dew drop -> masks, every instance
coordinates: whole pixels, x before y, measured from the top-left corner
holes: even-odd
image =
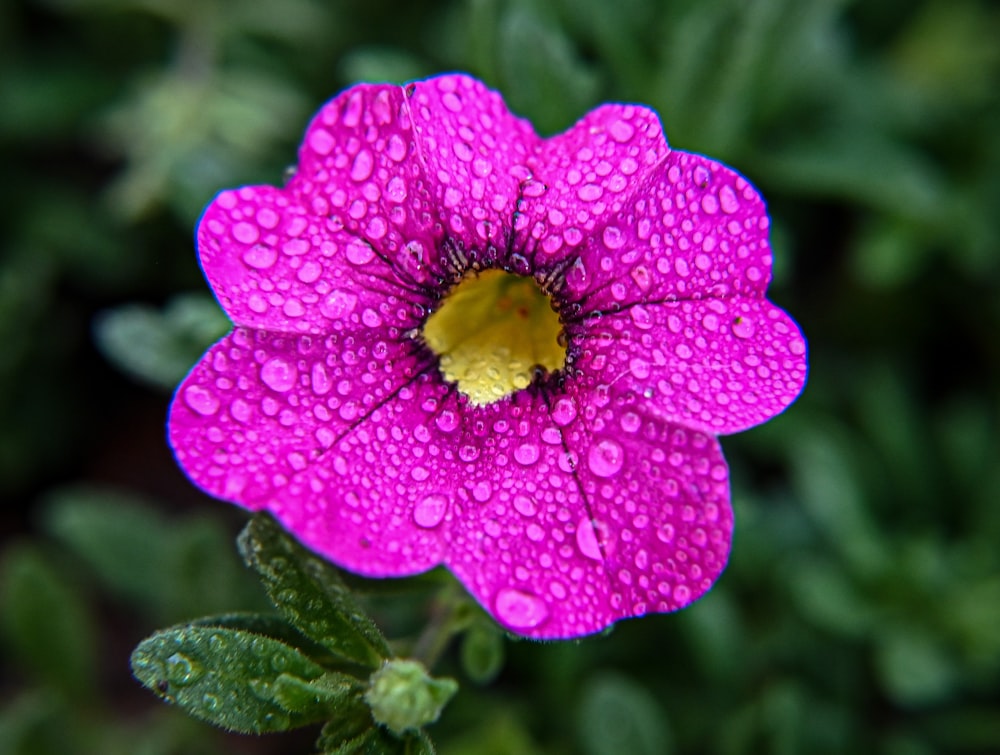
[[[513,505],[517,511],[524,516],[529,517],[534,516],[537,511],[537,507],[533,499],[523,495],[514,496]]]
[[[363,241],[355,239],[350,242],[346,249],[346,255],[348,260],[352,263],[359,266],[364,265],[370,262],[374,259],[375,255],[374,249],[368,244]]]
[[[374,165],[374,161],[371,153],[367,150],[361,150],[354,159],[350,173],[350,177],[355,181],[363,181],[370,177],[372,173]]]
[[[294,365],[279,357],[274,357],[261,366],[260,376],[262,381],[273,390],[282,393],[291,390],[295,383],[297,371]]]
[[[265,270],[273,265],[278,258],[278,252],[272,247],[262,244],[255,244],[243,253],[243,260],[248,266],[258,270]]]
[[[753,321],[744,317],[736,317],[733,322],[732,329],[735,336],[742,339],[750,338],[754,332],[754,328]]]
[[[544,601],[532,593],[512,588],[504,588],[499,591],[495,600],[495,608],[497,616],[503,623],[515,629],[529,629],[539,626],[548,618],[548,609]]]
[[[427,496],[417,503],[413,511],[413,519],[418,526],[429,529],[433,528],[439,525],[443,519],[447,510],[448,502],[447,498],[440,494],[432,494]]]
[[[600,477],[610,477],[618,473],[624,462],[624,450],[618,442],[611,439],[604,439],[591,446],[588,455],[588,466],[593,473]]]
[[[610,125],[609,131],[612,137],[617,141],[621,143],[627,142],[633,137],[635,129],[628,121],[623,120],[619,120]]]
[[[719,199],[722,210],[728,214],[732,214],[738,211],[739,207],[739,203],[734,189],[730,186],[726,185],[721,188],[719,194]]]
[[[167,679],[173,684],[179,686],[185,686],[195,682],[203,675],[204,670],[200,663],[181,653],[175,653],[165,659]]]
[[[570,398],[560,398],[555,404],[552,410],[552,418],[559,426],[566,426],[575,419],[577,412],[575,403]]]
[[[521,464],[527,466],[534,464],[539,458],[540,452],[538,446],[533,444],[524,444],[515,449],[514,456],[515,460]]]
[[[213,392],[196,385],[189,385],[184,392],[184,398],[189,407],[202,416],[209,416],[215,413],[219,407],[219,401]]]
[[[598,561],[602,561],[604,557],[601,546],[598,540],[597,525],[588,517],[584,517],[579,523],[576,530],[576,539],[578,547],[583,555],[591,559]]]
[[[245,222],[235,224],[232,230],[233,235],[236,240],[245,244],[253,244],[259,237],[259,230],[255,225]]]
[[[565,282],[570,289],[577,293],[581,293],[586,290],[590,282],[586,268],[581,260],[577,259],[565,274]]]
[[[449,410],[444,410],[436,417],[435,422],[438,428],[445,432],[452,432],[457,428],[459,423],[457,415],[453,412]]]
[[[326,296],[320,304],[320,311],[326,317],[333,320],[341,319],[352,312],[357,304],[358,298],[355,294],[339,290],[333,290]]]
[[[625,238],[620,229],[614,226],[608,226],[603,231],[602,236],[604,244],[608,249],[613,250],[621,248],[625,242]]]

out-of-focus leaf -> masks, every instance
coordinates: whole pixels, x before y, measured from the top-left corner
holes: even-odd
[[[543,134],[565,129],[589,107],[595,103],[599,78],[579,58],[569,40],[558,26],[545,21],[536,14],[519,5],[511,5],[500,21],[498,46],[500,85],[506,100],[514,111],[531,119],[536,129]]]
[[[232,326],[217,304],[208,295],[191,294],[174,297],[161,311],[144,305],[127,305],[101,313],[94,321],[94,334],[97,345],[109,360],[128,374],[158,388],[174,389],[208,347]]]
[[[342,79],[352,84],[358,82],[384,82],[400,84],[410,80],[422,78],[433,73],[427,63],[408,53],[395,48],[364,47],[353,50],[341,59],[340,68]]]
[[[848,575],[831,563],[815,558],[797,560],[794,569],[789,570],[789,582],[794,600],[809,620],[828,630],[856,638],[863,637],[879,619],[880,613],[868,603],[863,595],[859,594]]]
[[[918,223],[936,226],[946,221],[941,212],[947,207],[945,199],[949,190],[935,166],[916,150],[871,133],[842,130],[822,134],[760,155],[759,172],[767,177],[771,183],[790,191],[840,198],[850,202],[861,202],[875,209]]]
[[[260,577],[269,596],[284,616],[301,631],[336,655],[348,661],[374,668],[392,654],[384,638],[344,585],[333,566],[310,553],[290,537],[269,514],[256,514],[239,537],[240,551],[245,561]]]
[[[86,562],[106,588],[132,604],[143,608],[159,620],[174,621],[210,612],[262,607],[264,603],[252,578],[241,566],[234,554],[230,537],[224,528],[204,518],[175,522],[168,522],[149,502],[116,490],[86,487],[69,487],[51,493],[45,515],[45,528]]]
[[[0,570],[0,620],[12,654],[16,661],[45,682],[70,697],[85,696],[96,682],[96,642],[94,621],[78,589],[46,556],[45,552],[31,545],[23,544],[7,549]]]
[[[477,622],[465,634],[462,640],[461,651],[462,666],[469,678],[480,684],[488,684],[498,675],[503,666],[505,655],[504,635],[493,625],[488,625],[483,622]]]
[[[606,673],[593,677],[585,687],[577,714],[577,738],[582,751],[588,755],[620,755],[625,752],[634,755],[666,755],[673,750],[672,741],[666,715],[652,694],[639,684],[620,674]]]
[[[913,625],[888,628],[877,647],[876,664],[886,692],[899,704],[905,706],[921,706],[939,701],[951,691],[956,681],[956,671],[951,660],[939,640]]]
[[[357,680],[347,675],[327,672],[293,648],[276,640],[246,632],[218,627],[183,626],[160,631],[143,641],[132,654],[132,672],[150,690],[194,716],[224,728],[247,733],[259,733],[287,730],[336,715],[336,710],[358,696],[362,688]]]
[[[870,576],[883,572],[888,562],[888,554],[866,507],[859,472],[851,454],[852,450],[843,438],[842,433],[830,426],[825,429],[818,427],[809,430],[801,428],[793,450],[793,476],[799,499],[806,508],[825,538],[842,553],[848,564],[860,574]]]

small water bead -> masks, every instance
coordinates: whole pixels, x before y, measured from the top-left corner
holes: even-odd
[[[233,225],[232,233],[235,239],[240,242],[246,244],[252,244],[258,240],[259,236],[259,230],[255,225],[245,222],[240,222]]]
[[[340,320],[353,312],[357,304],[358,298],[356,294],[335,289],[328,294],[320,303],[320,311],[326,317],[332,320]]]
[[[278,252],[274,248],[265,244],[255,244],[243,253],[243,261],[248,267],[252,267],[256,270],[265,270],[273,265],[278,260]]]
[[[513,504],[516,510],[522,515],[528,517],[534,516],[537,512],[537,506],[532,498],[522,495],[516,495],[513,500]]]
[[[298,372],[295,366],[287,361],[279,357],[274,357],[263,364],[260,371],[260,375],[262,382],[276,392],[282,393],[290,391],[294,387]]]
[[[348,244],[345,253],[348,260],[352,263],[359,266],[365,265],[372,261],[375,257],[374,249],[367,243],[363,241],[355,239]]]
[[[753,321],[745,317],[739,316],[734,319],[732,327],[733,333],[736,337],[743,339],[749,338],[753,335],[755,330]]]
[[[735,191],[731,186],[727,185],[721,188],[719,194],[719,202],[724,213],[733,214],[739,210],[739,201]]]
[[[548,618],[549,612],[545,602],[540,598],[532,593],[508,587],[500,590],[497,594],[494,604],[498,618],[509,626],[515,629],[531,629],[540,625]]]
[[[169,682],[178,686],[187,686],[197,681],[204,675],[204,669],[200,663],[181,653],[175,653],[165,659],[166,675]]]
[[[577,412],[575,403],[570,398],[560,398],[556,403],[552,410],[552,418],[559,426],[566,426],[575,419]]]
[[[214,393],[209,390],[197,385],[192,384],[186,387],[184,391],[184,399],[186,404],[194,411],[203,416],[209,416],[215,414],[218,409],[220,404],[218,399]]]
[[[448,499],[444,496],[440,494],[431,494],[422,499],[414,508],[413,513],[413,517],[416,524],[421,527],[429,529],[436,527],[440,524],[444,517],[448,506]]]
[[[584,517],[578,524],[576,530],[576,542],[582,554],[591,559],[602,562],[605,556],[602,545],[606,538],[606,527],[593,521],[588,517]],[[605,535],[599,539],[599,534]]]
[[[610,439],[603,439],[590,447],[588,454],[588,465],[592,473],[600,477],[611,477],[618,473],[623,466],[625,456],[623,448],[617,441]]]
[[[515,449],[514,453],[514,457],[517,462],[525,466],[529,466],[538,461],[540,454],[538,446],[533,444],[524,444]]]
[[[374,162],[372,154],[367,150],[362,150],[356,156],[351,167],[350,176],[352,180],[360,182],[369,178],[373,172]]]

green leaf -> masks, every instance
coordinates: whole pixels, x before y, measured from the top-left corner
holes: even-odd
[[[421,755],[434,755],[435,749],[425,732],[421,731],[409,733],[403,738],[396,737],[385,729],[374,725],[368,706],[362,705],[347,712],[339,711],[336,719],[326,724],[316,744],[316,748],[326,755]]]
[[[578,739],[585,755],[664,755],[672,750],[670,734],[666,722],[666,717],[655,698],[642,686],[622,675],[608,673],[597,676],[585,689],[578,713]]]
[[[247,525],[238,540],[240,551],[245,561],[260,577],[269,596],[284,616],[302,632],[340,658],[372,668],[377,667],[392,654],[383,636],[354,599],[332,565],[313,555],[291,538],[270,515],[258,514]]]
[[[95,678],[95,630],[93,620],[79,591],[50,561],[40,549],[29,545],[16,545],[7,550],[0,572],[0,603],[3,630],[17,660],[40,677],[43,681],[69,696],[81,696],[89,693]]]
[[[470,679],[481,684],[486,684],[494,680],[502,668],[505,660],[504,635],[493,626],[477,622],[464,636],[461,647],[461,659],[463,668]]]
[[[512,6],[502,18],[499,27],[499,69],[502,79],[502,89],[513,111],[530,117],[540,133],[549,133],[566,128],[597,100],[598,78],[581,60],[569,39],[558,25],[544,20],[537,14],[522,6]]]
[[[131,655],[132,672],[147,687],[167,701],[177,705],[193,716],[227,729],[248,733],[260,733],[286,730],[329,718],[340,707],[361,693],[361,684],[351,677],[333,672],[325,673],[322,668],[295,649],[277,640],[243,631],[218,627],[180,626],[159,632],[143,641]]]
[[[102,312],[95,318],[94,333],[96,344],[108,360],[129,375],[155,387],[173,390],[207,348],[232,326],[217,304],[206,295],[190,294],[174,297],[162,311],[145,305],[131,304]]]

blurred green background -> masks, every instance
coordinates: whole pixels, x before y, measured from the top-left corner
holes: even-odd
[[[1000,753],[1000,42],[1000,10],[985,0],[477,0],[391,2],[387,0],[11,0],[0,5],[0,546],[0,753],[308,753],[316,731],[257,739],[223,734],[159,703],[128,675],[128,653],[153,629],[204,614],[263,605],[258,589],[237,560],[233,540],[245,516],[196,492],[174,467],[162,430],[171,387],[227,325],[201,279],[191,235],[201,209],[218,190],[248,182],[279,183],[311,113],[338,90],[358,80],[405,80],[458,68],[484,79],[545,134],[560,131],[602,100],[639,101],[658,109],[671,144],[733,164],[761,189],[772,211],[776,262],[772,299],[795,315],[811,342],[811,381],[799,402],[771,424],[723,441],[731,468],[738,529],[729,568],[713,592],[689,611],[621,623],[609,636],[562,644],[507,643],[505,664],[489,685],[471,679],[456,647],[437,670],[457,677],[463,688],[431,733],[444,755],[842,753]]]

